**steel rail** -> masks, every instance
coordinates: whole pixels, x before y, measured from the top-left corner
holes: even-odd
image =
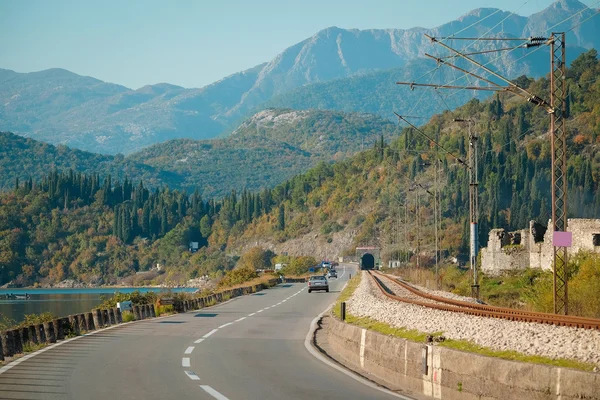
[[[565,326],[600,330],[600,319],[560,315],[546,313],[532,312],[503,307],[499,307],[451,299],[422,292],[405,283],[376,271],[377,277],[369,271],[369,274],[383,294],[390,298],[395,300],[413,304],[445,311],[465,313],[469,315],[498,318],[514,321],[531,322],[561,326]],[[438,303],[432,303],[424,301],[414,300],[399,296],[389,292],[383,285],[379,278],[384,278],[391,281],[412,293],[423,298]]]

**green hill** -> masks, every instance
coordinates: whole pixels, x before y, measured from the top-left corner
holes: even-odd
[[[387,140],[399,134],[396,125],[379,117],[367,114],[320,111],[265,110],[244,121],[232,135],[224,139],[204,140],[178,139],[155,145],[127,157],[95,154],[62,146],[55,146],[8,133],[0,133],[0,168],[4,172],[0,178],[0,189],[12,188],[17,178],[22,181],[39,176],[53,169],[112,175],[114,179],[122,181],[126,176],[135,181],[143,180],[150,187],[167,186],[192,192],[196,190],[204,197],[222,196],[234,190],[256,190],[271,187],[307,170],[321,161],[329,162],[349,157],[365,146],[371,146],[382,134]]]
[[[441,247],[443,255],[458,255],[467,251],[468,179],[466,168],[437,152],[428,141],[408,127],[393,141],[376,140],[369,149],[340,162],[320,164],[306,172],[261,192],[241,191],[231,192],[217,200],[168,189],[153,191],[129,181],[118,183],[92,176],[52,173],[21,185],[16,191],[0,194],[0,284],[11,281],[17,284],[49,283],[71,278],[92,282],[115,282],[137,271],[146,271],[156,262],[167,266],[161,282],[168,280],[176,282],[206,274],[218,277],[234,264],[241,251],[258,244],[276,251],[332,258],[339,254],[352,254],[356,245],[365,244],[381,246],[384,260],[403,254],[413,255],[417,248],[417,230],[420,236],[421,259],[426,266],[433,255],[432,198],[424,191],[411,191],[417,182],[433,191],[435,159],[441,158],[438,180],[442,216]],[[548,134],[549,117],[545,111],[506,93],[484,102],[473,100],[456,111],[437,115],[420,128],[454,154],[464,158],[467,146],[465,125],[455,122],[454,118],[470,118],[476,121],[473,128],[480,136],[480,227],[482,246],[491,227],[522,228],[532,218],[546,224],[550,208],[550,144]],[[597,146],[600,136],[600,64],[593,49],[575,60],[568,72],[568,172],[570,217],[597,217],[600,213],[599,178],[600,154]],[[518,82],[542,97],[548,95],[548,79],[533,81],[522,77]],[[190,239],[203,243],[199,252],[192,254],[186,250]],[[421,207],[415,212],[416,193],[420,193]],[[294,136],[300,149],[308,142]],[[418,231],[415,225],[416,216],[420,221]],[[284,117],[286,112],[271,114]]]

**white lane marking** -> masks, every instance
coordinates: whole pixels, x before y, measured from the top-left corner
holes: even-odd
[[[256,313],[250,313],[252,314],[248,314],[248,317],[254,316]]]
[[[184,371],[188,377],[192,380],[195,380],[199,381],[200,379],[194,372],[188,371]]]
[[[218,327],[217,329],[214,329],[208,333],[203,336],[203,338],[207,338],[213,334],[218,331]]]
[[[220,329],[228,326],[233,324],[233,322],[228,322],[230,323],[226,323],[218,327],[218,329]]]
[[[259,310],[255,313],[260,313],[264,311],[264,309],[260,309],[262,310]]]
[[[201,388],[206,392],[216,399],[219,400],[229,400],[228,398],[217,391],[210,386],[206,385],[200,385]]]
[[[206,339],[203,338],[201,338],[193,342],[197,344],[200,343]]]
[[[247,318],[248,317],[242,317],[238,319],[233,322],[238,322],[243,320]]]
[[[195,347],[193,346],[188,347],[185,351],[184,354],[190,354],[194,351]]]
[[[182,359],[182,366],[185,367],[190,367],[190,358],[186,357],[185,357],[183,358]]]

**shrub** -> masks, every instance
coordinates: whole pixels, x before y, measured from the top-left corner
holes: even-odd
[[[223,278],[219,283],[218,287],[225,287],[240,284],[258,277],[258,275],[253,267],[245,266],[244,267],[236,268],[232,270],[227,272]]]
[[[284,275],[302,275],[308,273],[309,268],[315,267],[317,263],[314,257],[304,256],[300,256],[292,259],[290,263],[280,271]]]
[[[129,311],[124,311],[122,314],[122,318],[123,322],[130,322],[135,320],[135,317],[133,313]]]

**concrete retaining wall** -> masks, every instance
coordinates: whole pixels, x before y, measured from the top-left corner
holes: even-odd
[[[427,345],[385,335],[342,322],[331,316],[327,316],[328,320],[326,325],[328,342],[331,349],[341,357],[343,362],[366,376],[372,376],[384,382],[391,389],[423,394],[438,399],[477,399],[526,400],[559,399],[563,400],[576,399],[600,399],[600,374],[569,369],[499,359],[432,345]]]
[[[6,358],[23,353],[24,348],[32,344],[49,344],[88,331],[92,331],[122,323],[122,315],[119,309],[115,308],[95,309],[88,313],[71,315],[43,323],[0,332],[0,362]],[[227,290],[201,298],[175,302],[174,308],[178,313],[202,308],[214,302],[221,302],[231,298],[253,293],[274,286],[278,283],[278,279],[271,279],[268,283]],[[135,320],[139,320],[156,317],[155,304],[145,304],[143,305],[135,305],[132,310]]]

